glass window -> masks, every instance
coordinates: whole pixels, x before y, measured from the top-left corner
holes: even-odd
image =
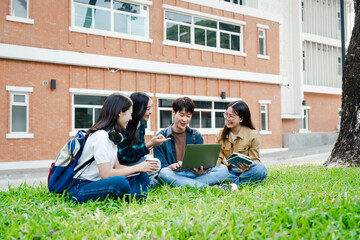
[[[181,14],[171,12],[167,11],[165,13],[165,19],[170,20],[172,20],[178,22],[186,23],[191,24],[191,16],[189,16]]]
[[[95,24],[94,28],[97,29],[110,31],[111,30],[110,21],[110,11],[105,11],[97,9],[94,9],[94,14]]]
[[[11,16],[19,17],[24,18],[28,18],[28,0],[11,0]]]
[[[90,5],[99,7],[110,8],[110,0],[95,0],[97,1],[89,0],[74,0],[74,2],[76,2]]]
[[[309,113],[309,109],[303,109],[303,117],[304,118],[300,119],[300,129],[309,130],[308,125],[308,119]]]
[[[138,5],[127,3],[122,2],[118,1],[114,1],[113,4],[113,8],[116,10],[127,12],[131,13],[140,14],[140,6]]]
[[[338,57],[338,75],[341,76],[342,74],[342,62],[341,57]]]
[[[107,97],[108,96],[104,96],[82,95],[74,95],[74,128],[77,129],[87,129],[91,127],[95,122],[99,116],[102,106]]]
[[[259,29],[258,34],[259,32],[259,54],[262,55],[266,55],[266,49],[265,34],[265,30],[263,29]]]
[[[204,101],[199,101],[194,101],[195,107],[194,113],[192,114],[192,118],[189,124],[189,126],[193,128],[204,129],[216,129],[223,128],[225,121],[223,117],[223,113],[225,112],[226,106],[230,103],[228,102]],[[159,112],[159,128],[166,128],[171,124],[172,120],[172,102],[175,100],[167,99],[158,99],[159,108],[158,106]]]
[[[202,18],[166,11],[165,12],[165,22],[166,40],[167,40],[197,45],[221,49],[226,49],[241,52],[242,50],[242,26],[230,24]],[[220,42],[216,39],[220,37]]]
[[[180,25],[173,23],[167,22],[166,25],[167,30],[166,31],[166,38],[167,40],[178,41],[178,26]]]
[[[220,22],[219,24],[219,28],[222,30],[224,30],[232,32],[240,33],[240,26],[234,25],[223,23]]]
[[[148,35],[148,8],[144,6],[113,0],[101,0],[97,1],[81,0],[73,0],[74,10],[74,26],[100,30],[132,35],[136,36],[147,37]]]
[[[90,8],[85,7],[81,6],[75,6],[75,26],[87,28],[91,28],[92,26],[92,9]]]
[[[262,104],[260,105],[261,107],[261,130],[267,131],[269,130],[268,127],[268,104]]]
[[[208,20],[200,18],[194,17],[194,24],[197,25],[205,27],[213,28],[216,29],[217,27],[217,23],[216,21]]]
[[[28,94],[26,93],[11,93],[11,106],[10,110],[11,116],[11,121],[10,132],[14,133],[15,132],[20,132],[24,133],[28,132]]]

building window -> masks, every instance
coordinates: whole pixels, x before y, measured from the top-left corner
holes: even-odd
[[[261,130],[267,131],[268,129],[268,105],[266,104],[261,104]]]
[[[103,104],[107,97],[108,96],[81,95],[74,95],[73,104],[73,130],[88,129],[94,124],[98,117],[100,113]]]
[[[305,71],[305,51],[302,51],[302,59],[303,67],[303,71]]]
[[[11,16],[16,17],[25,18],[29,18],[28,5],[28,0],[11,0]]]
[[[338,75],[341,76],[342,74],[342,62],[341,57],[338,57]]]
[[[301,3],[301,12],[302,22],[304,22],[305,16],[305,15],[304,0],[302,0]]]
[[[271,101],[267,100],[259,100],[260,108],[260,120],[261,128],[260,134],[270,134],[273,132],[269,131],[269,106],[271,103]]]
[[[98,1],[78,0],[73,0],[73,21],[72,26],[87,29],[97,30],[116,33],[117,34],[123,34],[131,36],[136,36],[148,38],[148,21],[149,17],[148,10],[148,6],[144,5],[136,4],[115,0],[102,0]]]
[[[31,92],[34,90],[31,88],[6,86],[6,90],[10,92],[10,132],[7,136],[7,138],[33,138],[33,134],[29,134],[29,92]]]
[[[245,0],[223,0],[226,2],[233,3],[239,5],[244,5]]]
[[[303,107],[303,115],[301,119],[300,120],[300,131],[298,132],[310,132],[309,129],[309,111],[310,107]]]
[[[338,30],[341,31],[341,14],[339,11],[337,14],[338,26]]]
[[[266,38],[265,29],[258,29],[259,45],[259,55],[264,55],[265,57],[266,53]]]
[[[242,25],[238,25],[230,23],[221,22],[214,19],[210,19],[167,11],[165,11],[165,37],[166,41],[181,43],[184,48],[187,45],[192,48],[198,48],[211,51],[231,51],[231,53],[243,53],[243,40]]]
[[[198,129],[209,129],[207,130],[216,129],[220,129],[224,127],[225,121],[223,115],[226,111],[226,107],[230,102],[206,101],[202,101],[194,100],[195,107],[195,111],[192,115],[192,118],[189,124],[190,127]],[[159,123],[159,129],[167,128],[173,122],[172,113],[172,104],[175,99],[158,99]]]

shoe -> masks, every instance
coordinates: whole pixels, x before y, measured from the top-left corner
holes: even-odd
[[[146,195],[138,194],[136,194],[133,196],[126,194],[123,198],[126,202],[130,203],[131,202],[142,203],[146,201],[147,197]]]
[[[223,184],[219,186],[221,189],[225,190],[229,190],[234,192],[238,190],[238,186],[236,184],[232,183],[233,184]]]

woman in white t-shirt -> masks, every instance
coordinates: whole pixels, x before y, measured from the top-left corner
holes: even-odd
[[[146,161],[133,166],[125,166],[120,164],[117,160],[117,144],[122,141],[122,133],[132,116],[132,102],[130,98],[119,93],[114,93],[107,98],[96,122],[87,132],[88,138],[86,142],[81,156],[78,162],[78,167],[93,157],[95,160],[76,175],[67,189],[69,196],[74,202],[81,203],[91,200],[110,198],[121,198],[127,195],[128,200],[132,195],[137,199],[146,199],[142,193],[146,193],[149,183],[149,179],[146,172],[156,171],[158,167],[156,162]],[[135,176],[128,176],[133,174]]]

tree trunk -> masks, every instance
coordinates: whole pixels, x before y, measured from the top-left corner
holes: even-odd
[[[330,156],[324,164],[327,167],[338,167],[342,166],[347,167],[355,166],[360,167],[360,0],[354,0],[355,14],[355,22],[350,43],[348,49],[344,65],[342,81],[342,112],[340,130],[339,136]]]

